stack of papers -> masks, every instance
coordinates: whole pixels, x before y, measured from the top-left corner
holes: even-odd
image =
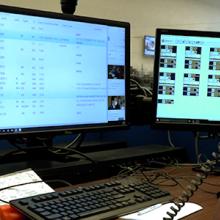
[[[27,169],[25,170],[24,170],[12,173],[6,175],[0,176],[0,198],[5,201],[9,202],[11,200],[17,199],[44,193],[53,192],[54,190],[48,185],[44,182],[42,180],[32,169]],[[6,204],[4,202],[0,201],[0,205]],[[25,185],[15,186],[16,185],[20,185],[18,184],[23,184]]]

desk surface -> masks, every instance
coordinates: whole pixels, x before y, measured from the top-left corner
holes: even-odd
[[[199,186],[199,188],[189,200],[191,202],[197,203],[203,207],[203,209],[191,215],[184,218],[184,220],[213,220],[213,217],[216,210],[217,202],[217,198],[216,193],[220,191],[220,176],[209,175],[204,181],[203,184]],[[165,172],[170,176],[175,177],[173,178],[178,178],[178,182],[180,183],[186,188],[190,181],[196,176],[196,172],[192,171],[192,167],[190,166],[184,166],[182,167],[168,167],[164,169],[157,170],[154,172]],[[174,197],[177,197],[181,195],[183,191],[183,188],[182,188],[178,185],[173,186],[173,181],[167,181],[163,183],[164,185],[160,185],[161,188],[166,190],[170,192]],[[219,210],[220,208],[220,199],[219,201]],[[146,175],[150,173],[146,172]],[[87,182],[86,185],[88,184]],[[172,182],[172,187],[171,185]]]
[[[217,176],[209,175],[207,179],[205,179],[203,183],[190,199],[189,201],[196,203],[202,206],[203,208],[202,210],[184,218],[184,220],[206,220],[213,219],[213,217],[216,207],[217,203],[217,199],[216,194],[220,189],[220,176]],[[190,167],[172,168],[171,167],[164,170],[168,172],[169,176],[170,175],[178,177],[184,177],[184,179],[178,181],[181,183],[185,186],[187,186],[189,182],[187,182],[185,178],[186,176],[188,180],[191,180],[196,174]],[[173,196],[180,196],[183,190],[180,186],[161,186],[161,188],[163,188],[169,191]]]

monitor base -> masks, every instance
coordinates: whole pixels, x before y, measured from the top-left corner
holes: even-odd
[[[63,162],[68,162],[70,159],[66,154],[57,154],[51,151],[50,151],[48,147],[36,146],[32,147],[30,147],[26,148],[13,150],[4,154],[1,154],[0,157],[1,163],[5,163],[16,162],[31,160],[53,160]],[[76,156],[75,158],[71,156],[71,161],[76,161],[80,160],[80,158]]]
[[[83,154],[99,152],[104,152],[110,150],[116,149],[127,148],[128,147],[126,142],[119,141],[117,142],[93,142],[80,145],[75,149],[74,147],[66,148],[63,147],[67,145],[60,145],[59,147],[53,146],[52,142],[50,142],[50,144],[42,146],[43,145],[34,145],[28,144],[28,146],[16,148],[15,149],[5,153],[1,154],[0,153],[0,157],[1,163],[5,163],[18,162],[32,160],[43,160],[63,162],[72,162],[81,160],[87,158],[82,156],[84,155]]]

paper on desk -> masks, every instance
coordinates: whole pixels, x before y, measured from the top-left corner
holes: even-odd
[[[53,192],[54,190],[44,182],[42,182],[27,184],[19,186],[13,186],[15,185],[32,182],[41,181],[41,178],[31,169],[28,169],[24,170],[0,176],[0,198],[3,200],[8,202],[8,201],[19,198],[22,198],[39,194],[41,194],[49,192]],[[6,203],[4,203],[0,201],[0,205],[2,205]],[[3,189],[7,187],[11,187],[7,189]]]
[[[169,216],[165,213],[168,211],[172,212],[170,209],[170,207],[174,204],[172,203],[168,203],[166,204],[162,204],[164,205],[159,204],[147,208],[139,212],[138,212],[121,217],[121,219],[138,220],[156,220],[163,220],[163,217],[167,217]],[[175,220],[177,220],[189,215],[202,209],[203,208],[199,205],[194,203],[188,202],[187,202],[174,219]]]

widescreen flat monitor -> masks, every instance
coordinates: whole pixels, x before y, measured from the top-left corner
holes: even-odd
[[[144,35],[144,55],[147,56],[154,56],[155,50],[155,36],[146,35],[145,37]]]
[[[15,134],[25,134],[43,132],[54,132],[70,130],[79,131],[94,129],[98,128],[123,127],[127,125],[127,99],[128,89],[127,84],[129,76],[130,62],[130,23],[55,13],[11,7],[0,5],[0,135]]]
[[[154,69],[154,81],[153,104],[153,116],[152,120],[153,125],[158,127],[177,128],[206,129],[220,129],[220,33],[204,31],[179,30],[165,29],[158,29],[156,32],[156,45]]]

